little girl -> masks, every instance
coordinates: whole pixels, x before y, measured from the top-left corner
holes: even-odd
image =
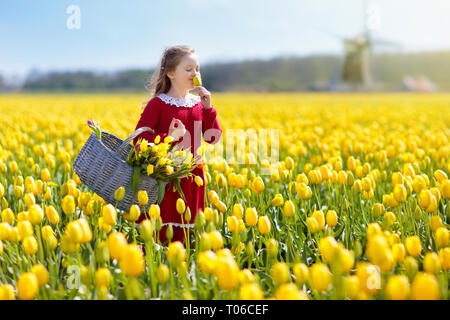
[[[141,115],[136,128],[149,127],[154,130],[154,134],[145,132],[134,139],[134,146],[141,137],[152,143],[159,134],[162,142],[167,135],[174,137],[174,142],[184,149],[190,148],[198,165],[190,172],[204,179],[201,155],[195,153],[201,145],[202,134],[205,141],[212,144],[217,143],[221,137],[222,131],[217,119],[217,111],[211,104],[211,93],[202,86],[194,86],[193,81],[194,76],[199,75],[200,68],[194,49],[188,46],[173,46],[166,49],[163,54],[159,65],[153,74],[150,89],[153,97],[147,104]],[[176,210],[176,200],[181,197],[178,192],[173,190],[173,182],[166,185],[164,197],[160,205],[160,209],[163,226],[159,234],[161,243],[166,242],[166,231],[168,224],[172,224],[174,230],[172,241],[180,241],[184,244],[184,236],[180,214]],[[192,217],[189,223],[184,220],[185,227],[192,228],[199,209],[205,210],[205,184],[199,186],[190,178],[184,178],[179,181],[186,200],[186,207],[190,208]],[[194,89],[198,89],[198,97],[188,92]],[[146,217],[142,213],[137,223],[141,223]]]

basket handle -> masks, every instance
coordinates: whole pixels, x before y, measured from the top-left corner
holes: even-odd
[[[123,141],[123,142],[118,148],[114,154],[116,155],[120,154],[125,147],[136,137],[142,133],[148,131],[152,134],[154,133],[154,130],[152,128],[148,127],[141,127],[135,131],[127,138]]]

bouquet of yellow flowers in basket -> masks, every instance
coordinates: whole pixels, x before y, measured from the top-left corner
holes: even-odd
[[[164,182],[174,182],[174,186],[184,200],[185,198],[180,185],[180,179],[193,176],[191,171],[195,166],[195,160],[190,150],[184,150],[176,144],[172,144],[173,138],[169,135],[162,142],[159,134],[152,143],[141,137],[135,147],[130,150],[126,162],[133,167],[133,175],[131,184],[133,189],[133,195],[137,191],[140,175],[145,174],[158,180],[159,185],[158,196],[158,204],[160,204],[164,196],[165,186]]]

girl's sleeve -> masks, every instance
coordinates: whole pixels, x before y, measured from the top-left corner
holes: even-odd
[[[148,103],[141,114],[140,118],[135,129],[136,130],[142,127],[149,127],[154,130],[154,134],[147,132],[141,133],[140,135],[133,139],[133,145],[136,145],[139,139],[141,138],[145,139],[149,142],[153,142],[156,136],[160,135],[162,142],[167,135],[168,137],[168,133],[162,132],[157,131],[156,128],[160,119],[160,107],[156,100],[151,99]]]
[[[217,117],[217,110],[212,106],[207,109],[203,109],[203,114],[202,131],[205,142],[212,144],[214,144],[218,142],[222,134],[222,130],[219,124]],[[206,131],[206,136],[205,134]]]

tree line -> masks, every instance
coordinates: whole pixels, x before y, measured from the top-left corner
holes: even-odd
[[[316,84],[326,84],[333,78],[339,77],[339,73],[343,62],[343,56],[325,55],[314,55],[305,57],[279,57],[267,60],[250,60],[238,62],[209,64],[202,66],[201,71],[203,81],[208,90],[217,92],[238,91],[271,92],[292,91],[308,91]],[[62,92],[83,91],[87,92],[96,91],[143,91],[153,69],[135,69],[101,73],[90,71],[74,71],[41,73],[34,71],[30,72],[21,88],[22,91],[41,91]],[[386,53],[374,55],[371,59],[371,66],[373,77],[383,90],[390,91],[402,90],[402,78],[407,75],[418,76],[426,76],[437,85],[441,91],[450,91],[450,50],[441,52],[403,53]],[[0,75],[0,90],[5,82]]]

